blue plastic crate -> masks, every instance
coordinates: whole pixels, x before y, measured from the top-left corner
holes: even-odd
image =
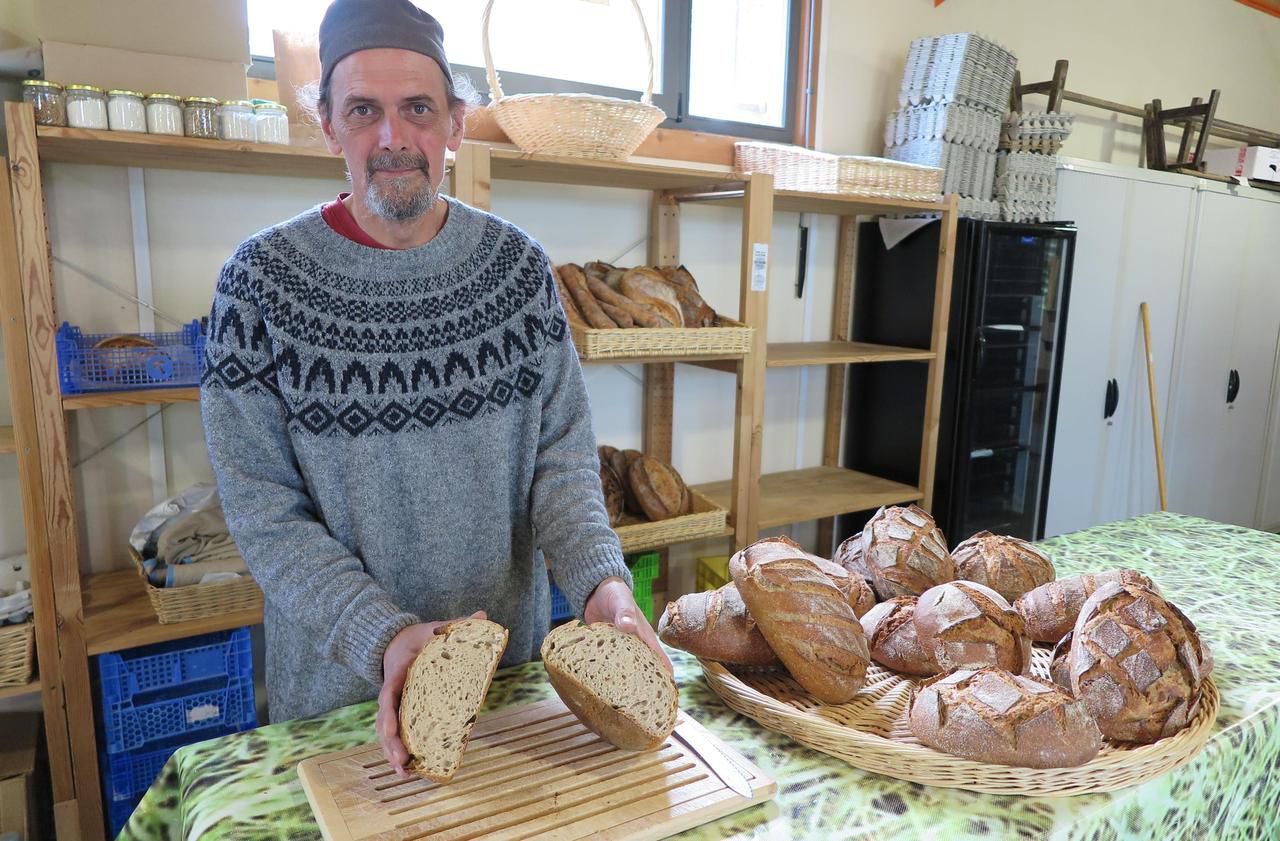
[[[195,690],[189,688],[173,689],[138,695],[133,700],[103,706],[104,740],[107,751],[113,753],[137,749],[155,742],[189,734],[192,741],[203,739],[219,728],[240,728],[257,726],[252,678],[235,678],[207,682],[221,685]]]
[[[659,573],[659,555],[655,553],[645,553],[628,557],[626,560],[633,576],[635,599],[647,618],[652,622],[652,583]],[[555,623],[570,619],[573,615],[567,599],[552,580],[550,584],[551,604],[551,621]]]
[[[122,334],[87,334],[65,321],[57,332],[56,343],[61,389],[64,394],[159,387],[195,386],[199,384],[203,363],[205,338],[200,320],[194,320],[179,331],[123,334],[150,343],[145,346],[98,346],[109,340],[121,338]]]
[[[550,585],[551,603],[551,622],[559,622],[572,618],[572,611],[566,597],[552,581]]]
[[[117,838],[139,803],[143,795],[139,793],[130,797],[117,801],[113,800],[106,803],[108,834],[108,838]]]
[[[104,709],[113,704],[129,701],[139,694],[189,685],[216,678],[252,678],[252,648],[249,628],[241,628],[100,655],[97,659]]]
[[[105,801],[129,800],[145,792],[155,781],[164,765],[176,750],[184,746],[208,739],[213,739],[241,731],[243,727],[230,727],[200,734],[198,739],[183,737],[169,740],[158,746],[148,746],[138,750],[118,753],[100,752],[100,763]]]

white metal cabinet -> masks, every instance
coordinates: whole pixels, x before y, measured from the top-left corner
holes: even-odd
[[[1058,218],[1075,221],[1078,226],[1046,521],[1046,537],[1158,509],[1158,494],[1139,303],[1150,304],[1158,397],[1162,414],[1167,414],[1179,301],[1186,255],[1183,246],[1193,219],[1194,181],[1100,165],[1085,168],[1069,165],[1059,171]],[[1111,418],[1103,418],[1108,386],[1114,379],[1117,398]]]

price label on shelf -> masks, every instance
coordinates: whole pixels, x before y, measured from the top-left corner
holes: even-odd
[[[765,243],[754,243],[752,251],[751,276],[751,291],[756,292],[766,292],[768,255],[769,245]]]

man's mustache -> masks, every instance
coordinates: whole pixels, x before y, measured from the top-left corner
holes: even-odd
[[[367,170],[370,175],[378,171],[391,170],[417,169],[430,176],[429,163],[425,156],[411,153],[405,152],[401,153],[386,153],[377,155],[370,158],[367,163]]]

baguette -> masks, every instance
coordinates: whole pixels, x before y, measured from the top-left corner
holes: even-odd
[[[802,557],[757,564],[749,568],[738,586],[743,600],[767,641],[796,681],[818,700],[828,703],[844,703],[851,700],[863,686],[870,658],[863,630],[846,599],[814,564]]]
[[[1084,603],[1095,591],[1106,584],[1114,582],[1140,584],[1159,592],[1148,577],[1134,570],[1112,570],[1091,575],[1083,575],[1052,581],[1030,591],[1017,599],[1013,606],[1024,619],[1029,637],[1038,642],[1057,643],[1074,625]]]
[[[603,300],[597,298],[597,303],[607,316],[615,323],[617,327],[625,329],[635,327],[635,322],[631,315],[627,310],[615,306]]]
[[[703,299],[693,278],[684,266],[674,267],[660,267],[658,270],[662,276],[675,290],[680,305],[685,326],[690,327],[714,327],[717,319],[716,312]]]
[[[679,299],[674,288],[662,278],[661,274],[645,268],[637,268],[628,271],[621,279],[620,290],[626,297],[649,306],[671,327],[681,327],[685,326]]]
[[[573,299],[581,311],[584,318],[590,327],[599,329],[616,328],[617,324],[605,314],[588,288],[585,277],[580,268],[574,264],[570,263],[560,266],[560,274]]]
[[[1031,641],[1026,637],[1024,619],[997,593],[981,584],[965,581],[955,581],[935,586],[920,596],[915,610],[914,621],[921,645],[932,654],[940,669],[971,668],[994,665],[1017,675],[1029,671],[1031,662]]]
[[[954,547],[951,553],[955,562],[957,579],[977,582],[989,587],[1011,602],[1033,589],[1054,580],[1056,573],[1050,558],[1029,542],[1015,537],[998,536],[986,531],[981,531]]]
[[[589,289],[602,305],[608,304],[626,313],[636,326],[651,328],[669,326],[658,314],[653,308],[645,304],[634,301],[626,296],[616,292],[601,280],[589,276],[587,280]]]
[[[736,586],[730,582],[716,590],[686,594],[668,605],[658,624],[658,637],[665,643],[701,658],[730,664],[757,667],[778,667],[780,662],[747,609]]]
[[[600,261],[592,261],[584,264],[582,268],[585,276],[589,279],[593,278],[603,280],[607,277],[609,272],[615,269],[613,265]]]
[[[552,264],[551,269],[561,304],[565,312],[566,318],[571,327],[587,328],[589,326],[569,291],[557,267]]]
[[[860,618],[867,640],[872,659],[889,669],[906,674],[918,676],[929,676],[937,674],[939,670],[936,660],[921,644],[915,626],[914,617],[917,601],[915,597],[898,597],[878,604]]]
[[[928,681],[915,690],[910,704],[909,721],[912,733],[926,745],[947,753],[980,762],[1032,768],[1076,767],[1092,760],[1102,748],[1102,736],[1085,706],[1048,682],[1038,678],[1014,675],[990,666],[974,670],[962,669]]]
[[[451,780],[460,764],[477,714],[486,697],[493,676],[507,644],[508,631],[495,623],[479,619],[466,619],[443,626],[422,649],[409,670],[401,696],[399,712],[399,730],[403,744],[412,757],[408,768],[421,776],[438,783],[445,783]]]
[[[547,635],[541,647],[541,657],[553,688],[568,708],[592,731],[615,746],[629,750],[648,750],[658,747],[672,734],[678,716],[678,691],[674,680],[660,662],[656,653],[636,637],[606,623],[583,625],[575,620],[557,628]]]

